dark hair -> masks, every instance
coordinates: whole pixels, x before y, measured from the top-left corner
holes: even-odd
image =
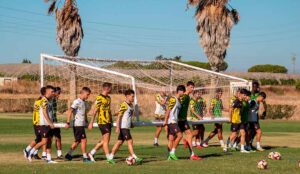
[[[246,95],[248,90],[244,88],[243,87],[240,91],[241,94],[245,94]]]
[[[135,94],[134,90],[130,89],[129,89],[125,91],[124,94],[126,96],[133,94]]]
[[[266,98],[267,97],[265,92],[260,92],[259,95],[260,96],[264,98],[265,100]]]
[[[81,92],[84,91],[90,93],[91,93],[91,89],[87,87],[83,87],[81,90]]]
[[[54,92],[61,92],[61,88],[59,87],[54,87]]]
[[[216,91],[216,93],[222,92],[224,91],[220,88],[217,88]]]
[[[186,85],[187,86],[195,86],[194,82],[192,81],[188,81]]]
[[[177,92],[181,91],[185,92],[186,90],[185,86],[183,85],[178,85],[176,91]]]
[[[45,95],[46,91],[46,87],[42,87],[40,90],[40,93],[43,97]]]
[[[54,90],[54,87],[52,85],[48,85],[44,88],[47,89],[45,90],[50,89]]]
[[[249,95],[250,97],[252,93],[250,92],[252,91],[247,90],[245,95],[249,97]]]
[[[108,88],[112,87],[112,83],[106,82],[105,81],[102,85],[102,88]]]
[[[254,81],[252,84],[252,86],[255,85],[258,87],[259,87],[259,82],[258,81]]]

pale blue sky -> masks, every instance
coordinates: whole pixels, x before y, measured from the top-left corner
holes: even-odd
[[[82,56],[121,59],[152,59],[158,55],[173,56],[179,55],[188,60],[194,60],[207,61],[206,57],[198,43],[198,36],[195,31],[194,8],[185,12],[186,0],[117,0],[113,1],[95,0],[77,0],[84,27],[85,35],[79,55]],[[300,0],[231,0],[231,5],[239,10],[241,17],[241,21],[232,31],[231,46],[228,50],[226,60],[230,66],[229,70],[236,71],[244,71],[254,64],[281,64],[291,69],[291,56],[293,52],[298,56],[297,67],[297,72],[300,73]],[[24,58],[28,58],[35,63],[39,62],[39,53],[63,54],[55,40],[55,24],[54,17],[46,15],[48,5],[41,0],[0,0],[0,63],[18,63]]]

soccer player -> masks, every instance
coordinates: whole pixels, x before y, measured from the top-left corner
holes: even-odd
[[[102,86],[102,92],[100,95],[96,97],[96,100],[94,105],[91,111],[91,115],[92,115],[88,128],[89,129],[91,130],[93,128],[93,124],[96,116],[97,114],[97,123],[102,135],[102,138],[90,152],[88,155],[91,161],[95,161],[94,157],[93,157],[96,152],[102,147],[107,159],[107,163],[114,164],[114,161],[110,158],[109,145],[111,133],[112,124],[111,103],[111,98],[109,95],[111,92],[112,88],[112,84],[107,82],[104,82]]]
[[[55,143],[57,151],[57,158],[59,159],[63,159],[62,152],[61,136],[61,132],[60,128],[53,128],[55,129],[51,130],[52,134],[55,138]],[[57,123],[57,102],[61,93],[61,88],[59,87],[55,87],[54,90],[55,95],[52,100],[51,102],[52,106],[52,114],[53,122],[56,123]]]
[[[187,117],[190,100],[190,96],[189,95],[193,92],[195,84],[191,81],[188,81],[186,85],[186,90],[184,94],[180,98],[181,107],[179,111],[178,120],[178,125],[180,129],[181,132],[186,134],[188,138],[184,139],[184,147],[188,147],[190,152],[190,160],[200,160],[201,158],[195,154],[193,150],[192,141],[193,135],[187,120]]]
[[[231,123],[231,127],[230,142],[230,146],[233,144],[236,139],[238,135],[239,130],[240,131],[241,137],[241,148],[240,152],[243,153],[249,153],[249,152],[245,150],[245,138],[246,134],[245,133],[245,129],[241,128],[242,123],[241,118],[242,111],[243,105],[242,101],[245,97],[245,91],[247,90],[242,90],[241,89],[240,94],[237,99],[234,100],[231,107],[232,107]]]
[[[259,120],[258,112],[259,108],[259,103],[261,102],[265,102],[266,96],[267,95],[263,92],[260,92],[256,99],[251,100],[249,105],[250,111],[249,109],[249,114],[248,119],[250,131],[250,137],[251,137],[256,134],[256,138],[257,144],[256,149],[259,151],[264,151],[264,149],[262,148],[260,143],[261,141],[262,132],[260,127]],[[252,141],[250,141],[250,144],[252,144]],[[254,132],[252,131],[253,129],[254,131]]]
[[[178,85],[176,91],[176,95],[168,100],[167,108],[165,116],[164,124],[162,125],[167,126],[168,130],[168,147],[169,155],[168,160],[178,160],[177,156],[175,154],[176,149],[179,143],[183,136],[178,125],[178,117],[179,111],[181,107],[180,98],[184,94],[186,90],[184,85]]]
[[[40,142],[35,145],[30,151],[27,159],[31,162],[32,161],[32,157],[35,151],[44,145],[46,145],[46,143],[48,147],[49,143],[48,142],[50,129],[54,129],[54,125],[50,116],[51,114],[51,106],[49,106],[49,100],[51,100],[54,95],[54,87],[52,86],[46,86],[45,89],[46,90],[45,94],[40,101],[40,102],[35,106],[39,108],[38,116],[38,124],[40,127],[40,134],[42,138]],[[57,163],[54,161],[52,161],[51,156],[51,150],[47,148],[47,163]]]
[[[193,92],[193,99],[192,97],[189,104],[190,106],[190,116],[191,120],[202,120],[204,116],[205,113],[206,115],[206,102],[201,96],[203,91],[197,90]],[[204,139],[204,136],[205,128],[203,124],[192,124],[193,130],[193,134],[194,140],[192,143],[193,147],[202,148],[202,144]],[[201,143],[200,141],[201,138]]]
[[[155,121],[162,121],[164,120],[164,116],[166,111],[166,106],[167,96],[165,91],[161,91],[161,92],[155,95],[155,103],[156,107],[155,112]],[[158,139],[163,128],[165,128],[165,132],[167,133],[167,127],[159,126],[157,126],[157,129],[154,136],[154,146],[159,146],[158,141]]]
[[[91,162],[88,158],[86,151],[87,137],[86,139],[85,127],[88,123],[86,109],[86,101],[91,93],[91,90],[87,87],[83,87],[80,92],[80,95],[78,99],[74,100],[71,106],[68,111],[67,116],[68,114],[66,128],[68,129],[70,126],[70,120],[72,116],[73,115],[74,115],[73,124],[73,131],[75,140],[71,146],[70,150],[68,152],[65,157],[66,159],[71,160],[72,160],[72,153],[77,147],[81,142],[81,149],[83,156],[83,162],[87,163]]]
[[[133,90],[130,89],[125,91],[125,97],[126,97],[125,101],[121,104],[116,123],[116,133],[118,133],[118,140],[114,146],[113,145],[112,151],[110,155],[110,159],[111,157],[112,161],[116,153],[125,141],[127,141],[128,149],[129,152],[132,157],[136,159],[137,164],[141,164],[143,160],[143,159],[137,157],[134,152],[133,145],[133,140],[130,132],[130,128],[133,128],[132,120],[134,108],[133,105],[134,100],[134,96],[135,94]]]
[[[209,111],[212,116],[212,120],[214,118],[218,118],[222,117],[222,111],[229,111],[223,107],[222,97],[223,93],[223,90],[219,88],[219,89],[216,90],[216,94],[215,98],[212,98],[210,104]],[[214,126],[215,126],[214,130],[210,133],[208,137],[206,139],[204,144],[203,142],[203,147],[207,147],[208,145],[209,140],[213,138],[216,135],[218,135],[218,137],[221,147],[225,150],[227,150],[223,139],[223,133],[222,123],[215,123]]]
[[[34,140],[24,149],[23,150],[24,156],[27,160],[30,151],[35,145],[41,141],[40,128],[39,124],[38,126],[39,120],[39,108],[41,100],[45,94],[46,92],[46,88],[44,87],[43,86],[40,90],[40,97],[34,102],[33,115],[33,125],[35,136],[35,140]],[[33,156],[34,158],[39,160],[41,159],[38,155],[38,148],[33,154]]]

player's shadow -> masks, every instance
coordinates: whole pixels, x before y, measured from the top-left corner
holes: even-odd
[[[280,148],[289,148],[286,146],[264,146],[262,147],[266,150],[270,150]]]

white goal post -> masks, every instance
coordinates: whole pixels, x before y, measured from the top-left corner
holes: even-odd
[[[120,99],[121,95],[126,89],[130,88],[135,91],[135,113],[136,119],[135,126],[154,126],[161,125],[163,122],[152,121],[144,122],[140,121],[140,115],[148,117],[154,114],[154,94],[163,91],[168,91],[169,96],[173,95],[177,85],[184,84],[188,81],[195,81],[195,90],[202,90],[204,98],[209,102],[211,98],[215,96],[216,89],[222,89],[224,94],[224,104],[228,106],[230,98],[238,88],[244,88],[251,89],[251,82],[241,78],[197,67],[180,62],[168,60],[139,61],[135,60],[118,60],[94,58],[71,57],[41,54],[40,61],[40,86],[51,85],[63,87],[63,98],[65,101],[69,94],[70,74],[73,70],[78,78],[75,83],[77,88],[85,86],[91,87],[92,91],[100,92],[100,84],[104,82],[109,82],[113,83],[114,93],[112,97],[115,102],[113,105],[115,111],[122,99]],[[195,124],[228,122],[230,120],[225,117],[212,119],[207,116],[204,120],[196,121],[189,122]],[[59,123],[56,124],[57,127],[64,127],[64,119],[60,119]],[[70,66],[77,67],[71,70]]]

